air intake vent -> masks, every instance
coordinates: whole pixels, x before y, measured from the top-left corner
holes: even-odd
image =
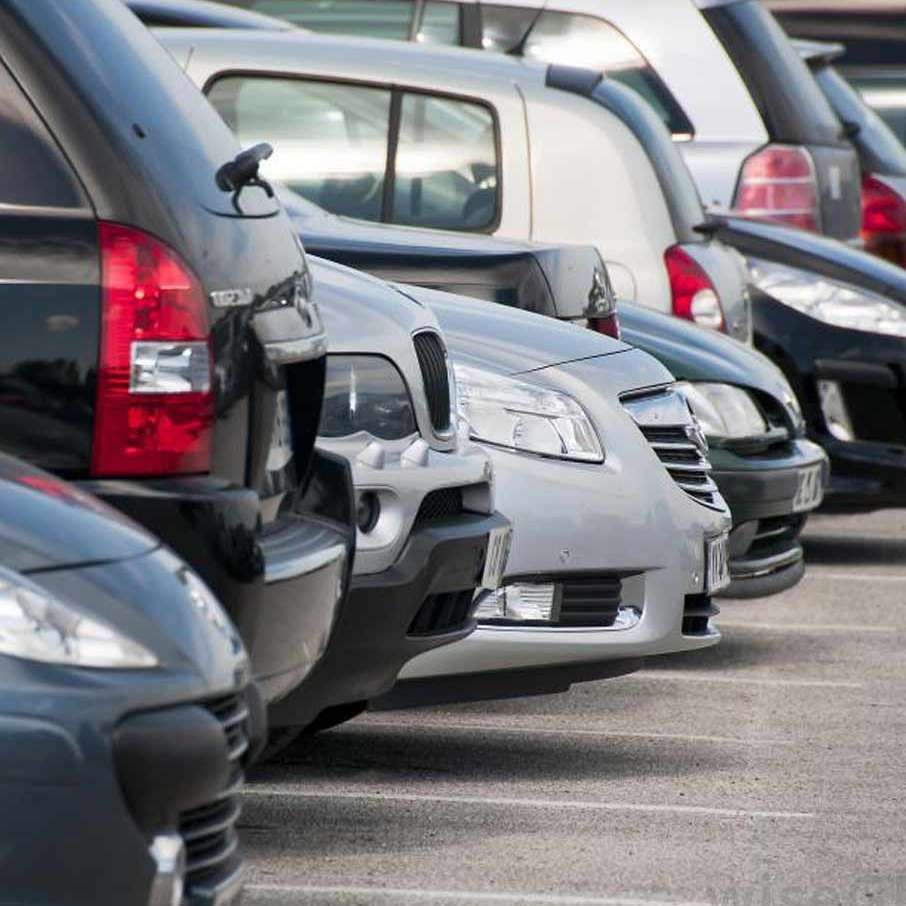
[[[458,631],[467,627],[472,619],[474,592],[473,588],[430,595],[426,598],[409,627],[408,636],[428,636]]]
[[[706,441],[682,394],[675,390],[671,389],[623,399],[623,404],[656,454],[678,486],[696,501],[710,507],[724,509],[725,505],[711,474],[712,468],[708,457]]]
[[[445,346],[439,335],[431,331],[424,331],[414,335],[413,340],[423,379],[432,425],[435,431],[442,432],[449,431],[451,424],[451,405],[449,379]]]
[[[418,527],[424,523],[459,515],[463,513],[463,496],[461,487],[439,489],[429,492],[423,499],[415,519],[415,526]]]
[[[616,620],[621,605],[622,581],[619,576],[600,576],[586,579],[571,579],[562,583],[561,597],[557,624],[561,626],[612,626]]]

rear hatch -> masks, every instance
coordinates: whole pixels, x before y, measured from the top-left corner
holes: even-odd
[[[779,25],[758,0],[744,0],[740,2],[710,4],[701,11],[740,73],[760,113],[773,145],[801,147],[807,151],[813,167],[813,176],[804,176],[797,171],[796,179],[813,180],[816,186],[820,215],[818,227],[826,235],[845,240],[858,238],[861,221],[861,182],[856,151],[846,139],[841,125],[813,78]],[[784,172],[779,171],[770,178],[777,191],[783,189]],[[752,182],[765,178],[763,174],[754,176]]]
[[[320,409],[325,341],[316,313],[306,305],[307,276],[303,252],[278,201],[263,188],[249,185],[234,193],[218,186],[217,171],[241,151],[229,129],[144,26],[118,0],[83,0],[78,5],[12,0],[0,11],[0,53],[74,170],[97,224],[80,237],[81,268],[72,278],[81,287],[83,308],[68,335],[62,321],[56,334],[69,340],[52,346],[55,357],[80,363],[82,384],[97,391],[90,448],[71,464],[70,474],[135,478],[204,472],[282,499],[307,471]],[[159,457],[162,468],[116,456],[99,459],[98,451],[116,431],[103,431],[104,381],[113,382],[109,361],[112,311],[110,290],[111,266],[120,262],[122,232],[111,245],[103,223],[125,225],[126,246],[138,234],[180,271],[179,304],[169,303],[180,317],[190,308],[203,336],[193,337],[208,349],[210,409],[194,426],[198,456]],[[14,337],[0,340],[0,362],[16,361],[10,372],[21,372],[33,350],[13,348]],[[278,403],[293,395],[295,423],[289,429]],[[127,250],[143,265],[146,251]],[[86,393],[79,402],[91,407],[93,394]],[[153,278],[163,273],[155,258]],[[170,416],[162,405],[160,419]]]
[[[608,286],[606,267],[597,250],[590,246],[549,245],[507,240],[480,235],[369,223],[331,215],[283,186],[280,195],[308,252],[386,279],[466,295],[564,319],[579,320],[594,316],[596,301]]]

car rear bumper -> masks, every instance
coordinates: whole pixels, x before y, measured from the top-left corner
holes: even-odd
[[[325,650],[341,602],[348,585],[354,549],[352,486],[347,463],[337,457],[315,450],[308,492],[295,513],[282,514],[263,530],[258,526],[260,505],[257,493],[206,477],[137,482],[107,481],[81,483],[81,487],[126,513],[176,551],[211,587],[237,625],[250,657],[255,677],[268,703],[292,692],[312,669]]]
[[[334,630],[323,657],[296,692],[272,706],[269,717],[272,726],[308,726],[325,708],[372,699],[392,687],[402,666],[418,654],[462,639],[474,629],[472,593],[481,583],[490,532],[508,523],[501,515],[464,514],[431,523],[413,531],[399,560],[382,573],[354,576],[349,594],[340,609]]]
[[[799,439],[790,443],[784,455],[741,456],[720,448],[712,449],[713,476],[733,515],[733,527],[730,537],[730,566],[732,583],[721,595],[728,597],[753,597],[777,593],[795,585],[804,573],[803,554],[798,539],[808,514],[796,512],[795,501],[802,470],[822,466],[827,482],[828,460],[822,448],[810,441]]]

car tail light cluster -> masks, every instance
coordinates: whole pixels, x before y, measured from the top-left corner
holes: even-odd
[[[865,244],[866,250],[901,266],[906,266],[906,201],[897,191],[868,173],[862,179],[862,225],[861,234]]]
[[[206,301],[200,283],[179,256],[158,239],[132,227],[102,222],[98,225],[101,254],[102,311],[99,371],[91,470],[95,476],[137,476],[197,473],[209,471],[213,418],[212,359]]]
[[[621,335],[618,313],[614,310],[611,314],[601,317],[588,317],[588,327],[596,332],[609,336],[615,339],[620,339]]]
[[[820,197],[814,163],[808,151],[800,146],[773,144],[758,150],[744,162],[733,206],[734,213],[748,217],[770,220],[812,231],[820,231]]]
[[[726,330],[725,321],[718,294],[707,273],[680,245],[669,247],[665,253],[665,262],[671,289],[673,314],[704,327],[720,330]]]

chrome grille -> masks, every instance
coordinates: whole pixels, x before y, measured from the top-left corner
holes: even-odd
[[[435,431],[446,432],[451,428],[451,402],[449,376],[446,351],[443,341],[439,335],[432,331],[423,331],[412,336],[422,375],[432,425]]]
[[[699,503],[717,509],[725,509],[725,504],[711,475],[712,469],[707,450],[707,443],[685,399],[679,391],[669,388],[660,391],[623,397],[623,404],[656,454],[678,486]]]
[[[186,892],[188,901],[208,902],[217,890],[233,882],[240,869],[237,853],[238,837],[235,827],[241,811],[240,794],[244,779],[243,769],[245,756],[249,749],[249,712],[243,695],[236,694],[209,701],[203,706],[221,723],[227,743],[231,770],[226,787],[216,799],[180,814],[179,832],[184,841],[186,857]]]

